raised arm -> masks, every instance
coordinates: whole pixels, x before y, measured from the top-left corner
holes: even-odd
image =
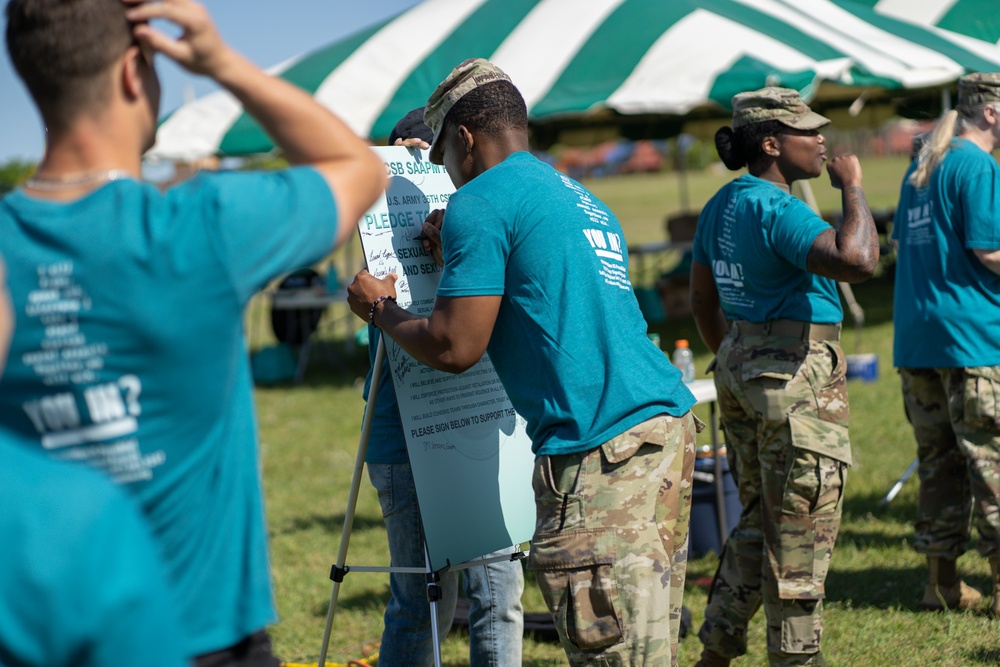
[[[139,0],[122,0],[132,6],[127,15],[135,24],[134,35],[141,44],[167,56],[189,71],[211,77],[238,99],[249,114],[257,120],[292,164],[313,166],[326,180],[338,203],[338,232],[332,247],[338,246],[356,230],[356,222],[385,190],[386,176],[383,163],[366,144],[338,118],[301,89],[285,81],[267,74],[226,44],[217,31],[206,9],[194,0],[162,0],[158,3]],[[179,38],[173,39],[146,24],[152,19],[165,19],[178,25],[184,32]]]
[[[860,164],[856,156],[846,155],[834,158],[827,164],[832,186],[842,191],[843,223],[839,230],[832,228],[823,232],[814,240],[807,257],[806,267],[810,272],[839,281],[853,283],[864,281],[873,275],[879,258],[879,247],[876,227],[862,187],[862,176]]]
[[[712,352],[716,353],[727,331],[728,325],[721,308],[719,296],[711,268],[695,261],[692,262],[690,296],[692,311],[701,338]]]

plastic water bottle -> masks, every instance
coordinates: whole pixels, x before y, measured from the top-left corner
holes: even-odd
[[[693,354],[689,346],[689,341],[685,339],[680,339],[675,342],[675,348],[672,357],[673,365],[681,371],[683,382],[689,383],[695,380],[695,370]]]

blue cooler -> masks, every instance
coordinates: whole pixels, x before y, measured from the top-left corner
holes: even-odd
[[[717,509],[715,484],[704,477],[714,475],[714,455],[710,452],[700,451],[696,460],[690,526],[689,556],[694,559],[710,553],[721,554],[721,548],[719,532],[719,518]],[[731,531],[738,521],[742,511],[737,488],[730,471],[724,448],[721,449],[724,490],[724,497],[727,519],[726,530]]]
[[[878,356],[875,354],[853,354],[846,356],[847,367],[846,376],[848,380],[855,379],[859,379],[865,382],[872,382],[878,379]]]

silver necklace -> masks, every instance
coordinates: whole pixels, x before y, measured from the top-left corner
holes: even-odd
[[[47,191],[55,191],[76,189],[81,187],[113,181],[133,178],[128,171],[119,169],[106,170],[87,172],[60,177],[47,177],[43,178],[35,176],[28,179],[24,185],[32,189]]]

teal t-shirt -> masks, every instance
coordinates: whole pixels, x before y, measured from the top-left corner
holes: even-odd
[[[693,249],[693,260],[712,269],[722,309],[727,319],[757,322],[786,319],[823,324],[840,323],[844,316],[834,280],[806,271],[806,258],[817,235],[831,227],[803,202],[772,183],[751,175],[744,175],[721,188],[703,208],[697,225]]]
[[[552,455],[587,451],[656,414],[684,415],[696,401],[662,351],[651,343],[628,276],[628,257],[621,226],[608,208],[581,185],[525,152],[518,152],[470,181],[450,198],[442,229],[445,265],[437,293],[439,297],[498,295],[503,297],[487,351],[515,409],[526,419],[534,453]]]
[[[180,667],[186,664],[181,652],[181,638],[173,604],[168,595],[163,568],[147,527],[132,504],[119,490],[95,473],[75,465],[51,461],[36,452],[8,443],[0,443],[0,636],[0,664],[9,667],[106,667],[110,665],[140,665],[152,667]]]
[[[408,452],[397,399],[388,363],[383,363],[381,371],[378,392],[374,406],[374,411],[366,451],[365,461],[369,464],[396,464],[409,463]],[[367,401],[372,380],[375,357],[381,333],[377,328],[369,325],[369,355],[371,366],[365,380],[364,395]]]
[[[0,250],[8,262],[8,279],[17,325],[0,391],[0,441],[26,442],[58,458],[88,463],[104,471],[133,496],[149,520],[166,565],[186,639],[186,655],[196,655],[227,647],[275,620],[263,513],[251,377],[243,332],[243,310],[250,297],[276,275],[313,263],[329,252],[336,230],[336,208],[326,182],[314,169],[298,168],[279,172],[204,174],[164,192],[133,181],[112,181],[73,203],[38,201],[17,190],[0,202]]]
[[[904,179],[894,220],[893,235],[898,244],[894,299],[894,366],[899,367],[927,368],[991,366],[1000,363],[1000,277],[985,267],[974,253],[974,249],[1000,250],[1000,168],[991,155],[965,139],[956,138],[945,157],[932,174],[927,188],[917,189],[908,182],[913,164]]]

